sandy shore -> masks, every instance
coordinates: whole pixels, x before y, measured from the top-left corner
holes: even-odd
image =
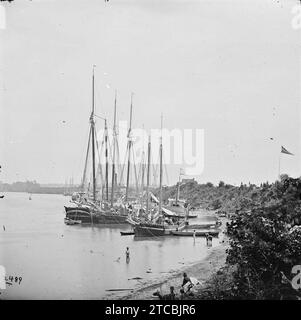
[[[181,287],[182,281],[182,276],[183,272],[186,272],[188,276],[197,278],[200,282],[200,285],[196,286],[196,290],[200,289],[204,283],[222,267],[224,266],[226,258],[226,250],[228,246],[228,242],[224,234],[222,234],[219,245],[214,247],[208,248],[208,254],[205,258],[200,261],[188,266],[184,266],[171,274],[171,275],[163,278],[165,279],[161,282],[146,284],[143,288],[135,290],[135,291],[120,299],[133,300],[148,300],[153,299],[157,300],[158,298],[153,296],[153,293],[158,290],[165,294],[169,293],[169,287],[174,285],[175,289],[175,293],[179,293]],[[225,219],[223,222],[222,230],[225,231]]]

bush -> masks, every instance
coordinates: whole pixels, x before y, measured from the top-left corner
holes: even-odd
[[[301,228],[300,224],[301,212],[301,179],[286,178],[272,185],[264,184],[257,202],[247,203],[247,207],[252,209],[248,212],[241,211],[233,216],[227,228],[227,233],[230,239],[230,247],[228,250],[227,263],[237,267],[234,276],[235,287],[237,287],[236,297],[250,299],[291,299],[296,297],[298,293],[291,287],[289,283],[283,283],[282,271],[288,279],[292,279],[291,270],[294,265],[300,264],[301,260]]]

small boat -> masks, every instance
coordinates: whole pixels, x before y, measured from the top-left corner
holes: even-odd
[[[195,232],[195,236],[206,236],[206,234],[213,236],[218,236],[220,229],[211,229],[209,230],[200,230]],[[172,235],[177,236],[193,236],[194,232],[192,231],[171,231]]]
[[[188,214],[188,219],[198,218],[197,217],[199,216],[196,214]]]
[[[135,232],[133,231],[122,231],[120,232],[121,236],[131,235],[135,235]]]
[[[70,225],[81,224],[81,221],[79,220],[74,220],[66,218],[64,220],[65,224]]]
[[[186,227],[186,223],[184,220],[182,223],[176,224],[171,224],[171,225],[164,223],[166,224],[158,223],[141,223],[138,225],[134,225],[135,235],[140,236],[150,237],[153,236],[162,236],[171,235],[173,231],[178,231],[183,229]]]
[[[188,229],[198,230],[201,229],[216,229],[219,225],[215,222],[202,222],[198,224],[190,224],[185,228]]]
[[[1,200],[3,197],[4,199],[4,195],[0,195]]]

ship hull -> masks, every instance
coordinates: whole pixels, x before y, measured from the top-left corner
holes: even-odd
[[[200,231],[196,231],[195,233],[195,236],[199,237],[203,237],[207,235],[215,236],[219,236],[218,235],[220,231],[221,230],[204,230]],[[190,236],[190,237],[194,235],[194,233],[190,231],[172,231],[172,234],[175,236]]]
[[[178,226],[172,225],[166,225],[166,226],[154,224],[141,224],[134,226],[135,236],[155,237],[160,236],[164,236],[171,235],[173,231],[179,231],[184,229],[186,225],[187,224],[182,224]]]
[[[127,219],[128,216],[127,215],[109,214],[100,214],[98,215],[97,216],[97,223],[100,224],[128,224]]]
[[[156,228],[139,226],[135,226],[134,231],[135,232],[135,236],[142,237],[153,237],[164,236],[166,235],[165,230],[164,228]]]
[[[115,214],[103,212],[91,212],[91,210],[87,207],[65,207],[66,214],[66,218],[69,219],[77,221],[81,221],[83,223],[106,224],[128,224],[127,220],[128,216],[123,214],[119,215],[120,214]]]

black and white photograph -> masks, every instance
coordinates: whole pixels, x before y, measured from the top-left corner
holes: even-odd
[[[0,0],[0,300],[90,300],[105,301],[104,316],[124,316],[128,319],[147,315],[200,316],[200,311],[194,308],[209,300],[301,300],[301,0]],[[147,300],[153,308],[141,310],[138,304]],[[155,308],[158,303],[167,308]]]

